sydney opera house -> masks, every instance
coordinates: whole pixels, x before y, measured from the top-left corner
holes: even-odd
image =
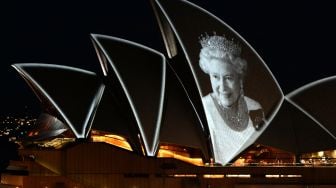
[[[101,72],[94,72],[64,65],[23,63],[12,65],[32,90],[41,104],[42,112],[36,123],[36,128],[28,133],[26,138],[20,141],[19,153],[22,159],[18,161],[11,161],[8,172],[1,175],[1,186],[7,187],[76,188],[98,188],[121,187],[129,188],[156,187],[198,187],[202,188],[235,187],[239,188],[266,187],[290,187],[294,188],[313,187],[330,188],[336,185],[336,148],[335,109],[336,81],[335,77],[326,78],[301,87],[290,93],[284,94],[268,66],[252,47],[236,32],[228,25],[205,10],[186,1],[176,0],[171,1],[153,0],[152,4],[166,48],[165,54],[131,41],[110,36],[95,34],[90,36],[101,67]]]

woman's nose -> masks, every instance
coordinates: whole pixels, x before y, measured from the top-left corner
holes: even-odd
[[[224,79],[220,79],[219,84],[219,90],[220,92],[224,92],[228,90],[228,88],[227,84]]]

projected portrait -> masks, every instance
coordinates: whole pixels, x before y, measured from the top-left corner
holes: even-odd
[[[249,138],[258,132],[264,124],[264,116],[263,109],[259,102],[245,95],[244,94],[244,81],[249,63],[241,57],[241,47],[232,40],[227,39],[225,36],[214,35],[205,35],[200,38],[201,49],[199,55],[199,65],[202,71],[209,76],[209,80],[211,85],[211,92],[203,96],[202,100],[205,111],[211,138],[212,150],[215,163],[225,164],[232,160],[240,149],[249,143]]]

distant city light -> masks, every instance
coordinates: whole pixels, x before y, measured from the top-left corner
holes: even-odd
[[[37,119],[32,117],[23,117],[25,118],[20,117],[6,116],[4,117],[0,117],[0,137],[9,137],[7,138],[11,141],[16,141],[17,139],[25,137],[29,129],[30,130],[35,124]]]

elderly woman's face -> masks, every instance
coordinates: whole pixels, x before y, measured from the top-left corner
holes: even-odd
[[[239,97],[240,93],[241,80],[238,74],[234,68],[230,63],[227,63],[222,60],[216,59],[212,59],[208,64],[208,68],[212,87],[213,93],[214,93],[216,98],[220,104],[224,107],[229,107],[237,101]]]

